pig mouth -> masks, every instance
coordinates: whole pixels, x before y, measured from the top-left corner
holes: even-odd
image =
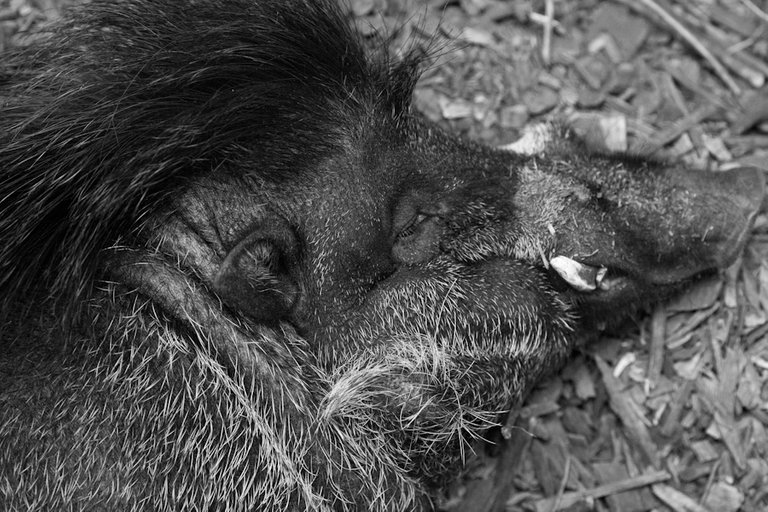
[[[717,272],[717,266],[703,266],[697,269],[691,268],[668,272],[651,271],[638,275],[629,273],[619,267],[588,263],[564,256],[557,256],[549,260],[549,267],[569,289],[573,290],[585,298],[593,297],[602,301],[619,296],[639,286],[644,289],[655,288],[660,292],[664,290],[671,291],[710,274]]]
[[[660,273],[649,272],[637,274],[628,272],[617,266],[588,263],[564,256],[556,256],[549,260],[550,273],[556,274],[558,279],[579,295],[586,299],[593,298],[603,302],[640,289],[650,290],[655,289],[659,292],[670,291],[698,278],[716,271],[716,267],[696,270],[690,269],[684,272]]]
[[[585,264],[565,256],[557,256],[550,259],[549,266],[572,288],[580,292],[593,292],[599,289],[604,290],[610,289],[615,280],[612,276],[608,278],[608,268],[604,266],[594,266]]]
[[[569,287],[579,292],[588,293],[610,292],[621,289],[630,283],[631,279],[623,272],[617,269],[587,264],[565,256],[557,256],[549,259],[549,265]]]

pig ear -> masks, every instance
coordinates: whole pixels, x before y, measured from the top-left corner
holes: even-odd
[[[292,277],[291,269],[295,266],[297,251],[297,240],[291,229],[282,221],[275,225],[259,228],[241,241],[227,254],[213,282],[214,290],[226,305],[239,311],[261,323],[273,323],[285,318],[289,315],[298,297],[298,285]]]

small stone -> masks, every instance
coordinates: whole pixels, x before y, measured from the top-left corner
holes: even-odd
[[[540,115],[553,109],[559,103],[559,96],[557,92],[547,87],[541,87],[534,89],[529,89],[522,94],[522,102],[527,108],[531,115]]]
[[[635,84],[637,81],[637,71],[635,66],[631,63],[624,62],[618,65],[614,74],[612,83],[609,92],[614,95],[620,95]]]
[[[567,86],[560,90],[560,97],[561,103],[568,106],[572,106],[577,104],[579,100],[579,94],[573,87]]]
[[[442,113],[439,105],[440,97],[432,88],[417,88],[414,93],[414,100],[413,100],[415,108],[431,121],[438,122],[442,120]]]
[[[621,51],[614,39],[610,34],[601,34],[590,42],[588,46],[588,51],[591,53],[597,53],[603,50],[613,64],[617,64],[623,61],[623,56]]]
[[[502,128],[520,129],[525,125],[529,118],[528,110],[526,106],[521,104],[504,107],[501,110],[501,115],[500,124]]]
[[[369,37],[379,33],[384,33],[385,25],[383,18],[380,16],[370,16],[366,17],[360,17],[356,18],[354,23],[357,31],[364,37]]]
[[[375,4],[375,0],[351,0],[349,5],[354,16],[359,17],[367,16],[373,11]]]
[[[463,99],[452,99],[445,97],[439,97],[439,105],[444,119],[452,120],[453,119],[462,119],[472,117],[473,113],[473,107],[472,103]]]
[[[570,120],[570,126],[578,136],[584,140],[587,146],[592,149],[612,153],[619,153],[626,152],[628,147],[626,118],[622,115],[609,115],[585,113],[572,116]]]
[[[707,135],[708,134],[703,134],[702,139],[707,150],[713,157],[722,162],[727,162],[733,160],[733,157],[721,138]]]
[[[467,15],[474,18],[478,16],[481,12],[487,8],[488,1],[484,0],[460,0],[460,4],[461,8],[465,11]]]
[[[624,60],[630,60],[636,53],[648,36],[650,29],[649,23],[644,17],[633,15],[626,6],[605,2],[598,7],[593,16],[593,22],[589,29],[587,38],[590,42],[603,33],[609,34],[618,46],[621,51]]]
[[[594,56],[587,56],[579,59],[574,63],[574,67],[584,81],[593,89],[600,89],[610,76],[610,68],[600,59]]]
[[[459,36],[461,40],[474,45],[485,47],[492,47],[496,44],[493,35],[490,31],[475,27],[466,27]]]
[[[562,86],[562,81],[557,77],[549,73],[544,71],[539,74],[538,78],[538,82],[542,85],[550,88],[554,90],[559,90]]]
[[[721,512],[737,512],[741,507],[744,501],[744,494],[738,488],[723,481],[713,483],[703,500],[703,505],[709,510]]]
[[[701,462],[707,462],[715,460],[719,457],[719,453],[710,441],[705,439],[705,440],[696,441],[692,442],[690,446],[697,459]]]
[[[605,95],[603,92],[589,88],[584,87],[578,91],[578,106],[587,109],[592,109],[600,107],[605,102]]]

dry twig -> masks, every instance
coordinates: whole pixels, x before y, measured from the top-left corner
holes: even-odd
[[[672,29],[698,52],[712,67],[715,72],[729,89],[737,96],[741,94],[741,89],[735,82],[727,71],[723,66],[714,56],[690,31],[653,0],[639,0],[639,2],[669,25]],[[618,0],[631,7],[635,7],[635,2],[631,2],[627,0]]]

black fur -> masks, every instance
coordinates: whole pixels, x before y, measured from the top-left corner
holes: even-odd
[[[381,118],[382,123],[394,122],[408,110],[419,61],[414,55],[393,63],[384,53],[368,54],[334,2],[306,0],[266,1],[235,0],[195,2],[119,1],[95,0],[75,10],[70,20],[36,45],[7,56],[7,67],[17,69],[10,77],[0,124],[0,277],[3,317],[26,301],[40,301],[40,291],[70,312],[88,292],[98,264],[99,251],[141,231],[146,218],[171,195],[177,194],[191,176],[258,161],[272,172],[271,179],[286,179],[298,169],[309,169],[319,157],[341,144],[345,132],[365,119]]]

